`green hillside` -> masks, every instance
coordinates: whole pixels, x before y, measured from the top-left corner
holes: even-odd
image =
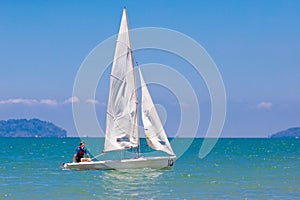
[[[0,120],[0,137],[66,137],[67,135],[67,131],[57,126],[50,122],[44,121],[42,121],[38,119],[29,119],[31,120],[23,119],[11,119],[7,120]]]
[[[273,138],[300,138],[300,127],[296,127],[294,128],[290,128],[286,130],[282,131],[276,133],[271,135],[270,137]]]

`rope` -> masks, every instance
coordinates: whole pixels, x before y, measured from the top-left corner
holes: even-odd
[[[103,153],[99,154],[91,158],[93,160],[105,154],[106,153]]]

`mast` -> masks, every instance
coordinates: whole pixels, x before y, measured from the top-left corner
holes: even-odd
[[[126,17],[127,26],[128,30],[129,44],[128,44],[130,48],[130,52],[131,60],[133,68],[134,80],[134,87],[135,85],[134,93],[136,104],[136,111],[134,127],[135,125],[137,128],[133,130],[137,131],[137,139],[138,137],[137,145],[138,157],[140,157],[140,136],[138,124],[138,98],[137,91],[136,86],[137,88],[136,79],[136,78],[134,70],[134,60],[133,51],[132,49],[130,36],[129,31],[130,30],[129,27],[128,18],[126,9],[126,5],[125,7],[124,5],[123,12],[125,11]]]
[[[141,154],[140,145],[140,135],[139,128],[137,128],[139,141],[138,140],[138,145],[137,149],[138,153],[138,158],[139,158]],[[136,125],[138,126],[138,115],[139,114],[137,114]],[[136,105],[137,103],[137,112],[138,113],[138,102],[138,98],[135,100],[137,100]],[[138,61],[137,63],[136,61],[136,65],[139,70],[139,68]],[[136,81],[136,75],[134,81],[136,86],[137,88]],[[136,96],[137,97],[138,97],[137,93],[137,89],[135,90]],[[132,52],[132,59],[134,62],[134,57]]]

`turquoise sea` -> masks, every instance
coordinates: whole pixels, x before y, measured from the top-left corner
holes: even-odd
[[[72,160],[75,149],[81,138],[1,138],[0,144],[1,148],[0,183],[0,199],[300,199],[300,140],[286,139],[220,139],[210,153],[203,159],[197,158],[202,139],[195,139],[187,151],[176,162],[174,167],[169,170],[88,171],[60,170],[61,163]],[[99,149],[102,148],[103,138],[93,139],[88,137],[85,141],[87,147],[100,143]]]

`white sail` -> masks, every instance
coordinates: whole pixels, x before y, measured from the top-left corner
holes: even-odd
[[[162,125],[159,117],[156,110],[149,92],[145,83],[140,68],[139,70],[140,78],[141,82],[142,98],[141,109],[142,107],[142,120],[144,127],[146,140],[148,145],[153,149],[163,151],[171,155],[175,155],[168,140],[167,136]]]
[[[106,131],[105,142],[103,152],[120,150],[139,146],[139,138],[137,112],[137,95],[135,89],[135,77],[133,67],[133,62],[132,51],[129,32],[126,9],[124,8],[122,16],[121,23],[116,45],[110,80],[110,91],[108,99],[106,123]]]

